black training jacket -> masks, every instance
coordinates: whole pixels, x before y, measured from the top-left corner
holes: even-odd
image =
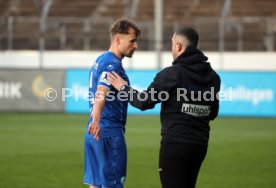
[[[199,50],[191,46],[189,46],[173,63],[173,65],[162,70],[158,73],[146,91],[140,93],[129,86],[123,90],[128,92],[129,100],[131,105],[142,110],[150,109],[154,107],[155,104],[161,102],[161,112],[160,114],[162,127],[161,132],[163,143],[194,143],[202,145],[208,145],[210,127],[209,126],[209,121],[214,119],[217,116],[219,107],[218,93],[220,89],[220,78],[207,61],[208,58]],[[144,99],[148,96],[147,100]]]

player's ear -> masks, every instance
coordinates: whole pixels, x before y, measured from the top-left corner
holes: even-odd
[[[115,41],[117,45],[120,45],[121,39],[119,35],[115,35]]]

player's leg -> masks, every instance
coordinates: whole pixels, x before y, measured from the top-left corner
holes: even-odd
[[[91,141],[92,139],[92,143],[94,139],[92,135],[87,134],[85,135],[84,148],[84,158],[85,156],[84,165],[84,181],[83,179],[84,184],[86,184],[90,186],[90,188],[99,188],[100,184],[100,179],[98,163],[95,151],[92,145],[91,146]]]
[[[116,183],[114,187],[115,188],[123,188],[126,178],[127,160],[127,149],[125,140],[124,136],[118,136],[112,138],[112,152],[113,164],[114,164],[112,168],[114,168],[115,172]]]
[[[113,188],[123,188],[124,180],[125,182],[126,172],[126,168],[127,156],[126,145],[125,140],[123,136],[113,136],[115,137],[101,138],[100,142],[101,141],[103,145],[102,150],[99,148],[97,149],[98,151],[100,175],[102,184],[100,184],[104,187]]]

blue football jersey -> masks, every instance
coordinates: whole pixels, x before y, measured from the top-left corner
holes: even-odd
[[[114,71],[118,74],[125,80],[129,83],[129,80],[122,65],[121,59],[115,56],[112,52],[106,51],[96,59],[96,61],[93,65],[90,72],[89,89],[89,97],[90,113],[94,112],[93,111],[93,106],[95,98],[95,94],[98,86],[102,86],[108,88],[112,96],[107,96],[106,100],[100,119],[100,126],[101,130],[100,135],[102,137],[106,137],[110,136],[115,135],[125,131],[126,118],[127,114],[128,102],[127,100],[119,100],[117,95],[118,93],[114,87],[110,84],[107,77],[108,73]]]

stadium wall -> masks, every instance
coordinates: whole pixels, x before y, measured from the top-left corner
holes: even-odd
[[[80,68],[89,68],[98,55],[102,53],[101,51],[86,51],[82,52],[78,51],[45,51],[42,56],[43,62],[41,66],[40,61],[40,53],[36,51],[4,51],[0,53],[0,68],[23,68],[36,69],[41,67],[47,69],[57,69]],[[205,52],[214,69],[226,71],[276,71],[276,53],[272,52],[226,52],[222,53],[214,52]],[[137,51],[132,59],[124,58],[123,63],[126,69],[156,70],[158,66],[157,59],[157,55],[153,52]],[[171,52],[163,52],[162,59],[163,61],[161,65],[163,68],[171,65],[172,59]]]

